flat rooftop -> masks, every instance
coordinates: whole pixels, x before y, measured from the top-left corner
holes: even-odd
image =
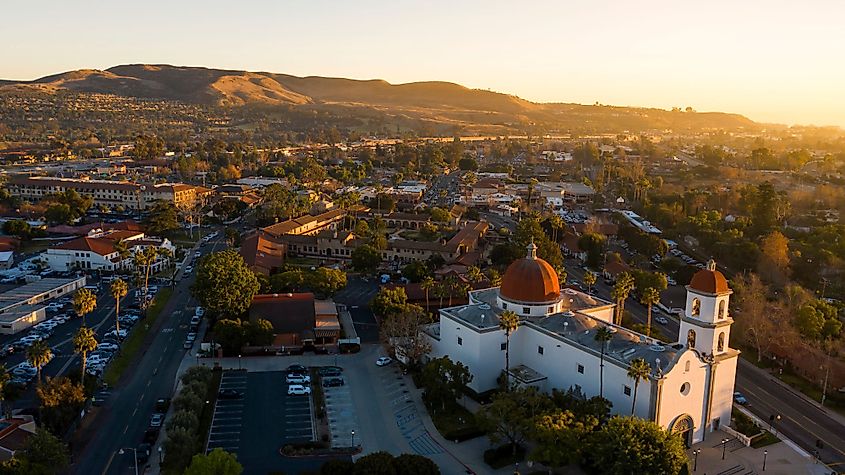
[[[14,288],[0,294],[0,305],[7,303],[16,303],[27,300],[52,291],[78,281],[85,282],[85,277],[80,277],[76,278],[46,278]]]
[[[13,323],[19,319],[30,315],[37,310],[45,308],[45,305],[24,305],[13,308],[12,310],[0,314],[0,323]]]
[[[595,340],[595,334],[598,328],[609,327],[613,333],[613,338],[606,344],[605,358],[627,368],[633,359],[641,358],[651,365],[654,375],[669,370],[684,346],[679,344],[670,345],[623,327],[609,324],[588,314],[589,310],[609,306],[613,303],[574,289],[564,288],[560,294],[564,299],[564,312],[541,317],[520,317],[521,324],[550,335],[561,341],[597,354],[601,353],[601,344]],[[478,302],[466,305],[446,308],[441,310],[444,314],[480,332],[497,331],[499,323],[499,316],[504,311],[495,304],[499,288],[470,291],[471,301]]]

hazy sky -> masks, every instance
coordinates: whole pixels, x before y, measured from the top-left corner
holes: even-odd
[[[845,126],[845,2],[838,0],[798,0],[617,1],[597,0],[517,1],[287,0],[163,0],[127,1],[11,0],[0,7],[5,19],[0,35],[0,78],[30,79],[71,69],[108,67],[128,63],[162,63],[368,79],[381,78],[395,83],[438,79],[517,95],[530,100],[662,107],[691,106],[700,111],[713,110],[739,112],[759,121]]]

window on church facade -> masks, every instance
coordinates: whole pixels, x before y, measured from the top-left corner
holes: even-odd
[[[687,346],[692,349],[694,349],[695,345],[696,335],[694,330],[690,329],[688,332],[687,339]]]
[[[544,353],[544,348],[542,346],[538,346],[538,354],[543,355]]]
[[[457,343],[458,345],[462,345],[462,338],[460,337],[457,338]]]
[[[584,374],[584,366],[580,364],[578,364],[577,367],[577,372],[581,374]]]
[[[501,351],[505,351],[507,348],[507,343],[501,343],[500,345],[500,349]]]
[[[726,305],[724,300],[723,300],[719,302],[718,313],[718,318],[721,319],[725,318],[725,307]]]
[[[527,315],[530,314],[530,308],[528,307],[523,307],[523,313]]]
[[[692,302],[692,308],[691,315],[694,316],[698,316],[700,315],[700,311],[701,303],[699,299],[698,298],[694,298]]]
[[[719,334],[717,346],[717,351],[721,352],[724,351],[725,345],[725,334],[726,333],[722,332]]]
[[[623,387],[623,392],[625,396],[631,396],[631,389],[629,386],[625,385]]]

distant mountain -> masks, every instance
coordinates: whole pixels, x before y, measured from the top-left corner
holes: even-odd
[[[0,81],[0,93],[25,90],[50,94],[62,91],[103,94],[150,99],[162,99],[209,106],[269,108],[277,107],[310,109],[347,117],[377,116],[386,121],[433,124],[445,128],[503,133],[537,127],[543,130],[564,130],[574,127],[601,130],[690,129],[746,129],[758,127],[754,122],[740,115],[720,113],[699,114],[653,109],[566,104],[545,104],[535,103],[510,95],[468,88],[450,82],[424,82],[392,84],[382,80],[359,80],[319,77],[299,77],[283,74],[162,65],[119,65],[105,70],[77,70],[44,77],[33,81]]]

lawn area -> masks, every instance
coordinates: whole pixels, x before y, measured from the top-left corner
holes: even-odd
[[[448,440],[455,441],[463,441],[484,435],[484,431],[479,428],[473,414],[465,408],[455,403],[447,407],[446,410],[439,410],[435,412],[429,407],[429,413],[435,426],[442,436]]]
[[[401,231],[399,234],[403,239],[421,242],[433,242],[441,237],[441,233],[428,233],[416,231],[409,231]]]
[[[762,435],[757,437],[752,440],[751,447],[756,449],[760,448],[780,442],[779,438],[769,432],[764,430]]]
[[[121,352],[109,366],[106,371],[104,377],[104,381],[110,386],[114,386],[118,381],[123,373],[130,364],[141,347],[146,336],[171,296],[173,289],[169,288],[162,288],[155,297],[152,304],[147,311],[147,317],[138,323],[137,327],[132,331],[121,347]]]

